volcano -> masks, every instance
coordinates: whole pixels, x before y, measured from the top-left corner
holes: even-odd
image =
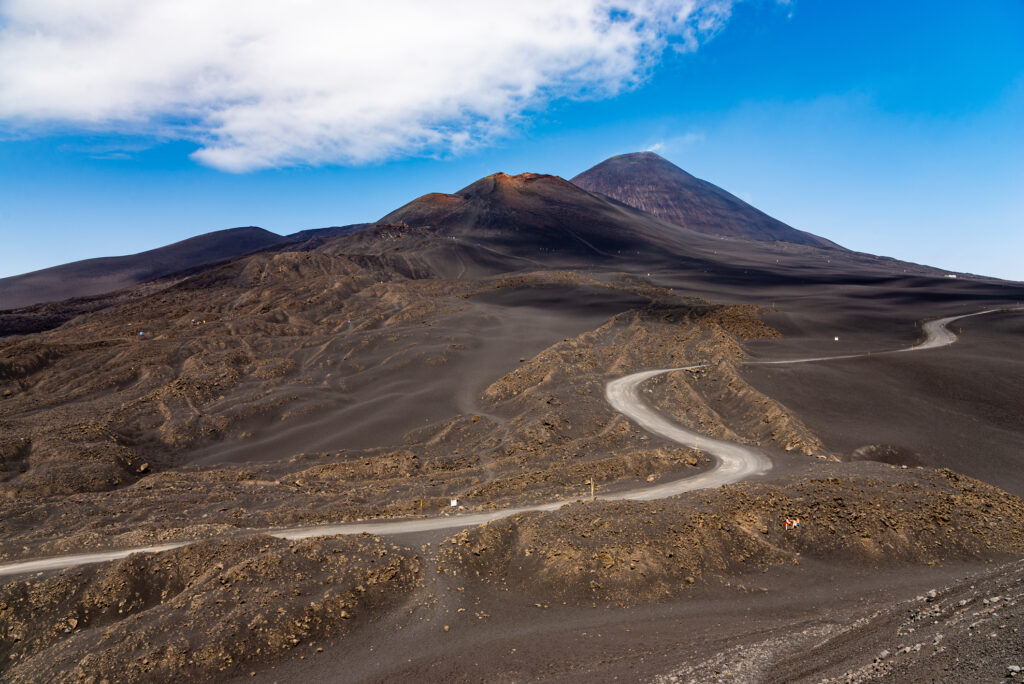
[[[793,228],[755,208],[732,194],[708,182],[695,177],[653,152],[639,152],[612,157],[572,178],[571,182],[588,191],[602,194],[680,226],[706,234],[772,242],[778,241],[836,249],[842,248],[827,239]]]
[[[432,259],[432,268],[447,271],[456,266],[461,270],[465,264],[474,273],[543,268],[583,267],[597,263],[661,263],[666,253],[675,253],[682,258],[679,228],[601,195],[592,194],[557,176],[528,173],[513,176],[497,172],[479,180],[453,194],[429,193],[380,218],[378,225],[399,226],[423,230],[434,242],[420,246],[419,255],[445,253],[445,259]],[[701,235],[689,234],[690,242],[697,247],[708,241]],[[365,238],[373,240],[373,233],[366,233]]]
[[[634,195],[583,187],[553,175],[495,173],[456,191],[426,194],[366,225],[262,235],[267,247],[199,266],[204,249],[166,265],[177,272],[105,294],[0,312],[0,679],[7,681],[237,679],[305,681],[592,680],[709,681],[722,678],[723,663],[758,664],[757,681],[850,680],[883,665],[900,681],[998,679],[1018,654],[1024,584],[1024,418],[1020,411],[1024,284],[958,274],[844,249],[790,228],[653,155],[626,155],[605,164],[639,168]],[[989,633],[980,652],[968,631]]]

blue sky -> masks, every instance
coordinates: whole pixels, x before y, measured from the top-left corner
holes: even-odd
[[[254,224],[279,233],[374,220],[426,191],[455,191],[492,171],[554,173],[568,178],[613,154],[652,148],[689,172],[717,184],[794,227],[819,234],[850,248],[953,269],[1024,281],[1024,3],[1008,0],[977,3],[698,0],[689,14],[659,0],[636,2],[636,20],[573,24],[592,9],[585,0],[571,3],[581,14],[551,20],[549,2],[521,3],[519,17],[468,16],[463,27],[417,18],[404,28],[409,51],[384,57],[386,42],[370,28],[389,16],[281,18],[268,9],[266,24],[247,28],[274,61],[239,69],[247,54],[214,49],[225,34],[218,16],[207,16],[192,53],[177,40],[142,65],[120,57],[154,41],[146,26],[174,27],[174,17],[126,17],[123,3],[111,0],[91,45],[67,27],[83,23],[78,3],[41,0],[54,41],[40,48],[23,29],[38,18],[17,16],[25,2],[0,5],[0,277],[83,258],[132,253],[209,231]],[[314,26],[334,22],[370,36],[358,51],[318,51]],[[320,76],[322,63],[337,65],[330,78]],[[108,74],[110,63],[125,64],[124,73]]]

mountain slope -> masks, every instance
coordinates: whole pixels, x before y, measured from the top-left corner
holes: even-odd
[[[470,278],[519,270],[602,267],[648,273],[671,271],[684,278],[696,278],[746,297],[753,285],[864,282],[911,274],[942,277],[942,270],[846,250],[821,239],[823,245],[775,240],[760,240],[741,235],[725,241],[720,235],[675,224],[603,194],[591,192],[557,176],[529,173],[511,176],[499,172],[478,180],[453,194],[429,193],[384,216],[374,228],[325,243],[323,250],[348,255],[359,253],[387,260],[394,268],[401,260],[406,277]]]
[[[353,234],[365,229],[373,225],[368,223],[360,223],[341,226],[334,226],[316,229],[307,229],[286,235],[287,238],[299,242],[316,239],[329,239],[335,237]]]
[[[1018,401],[1024,316],[1006,312],[965,319],[958,344],[911,354],[861,354],[920,342],[914,321],[1018,304],[1024,284],[942,276],[942,272],[844,250],[701,234],[551,176],[495,174],[453,194],[427,194],[356,234],[306,239],[120,290],[44,332],[0,338],[0,563],[197,540],[187,547],[37,576],[0,578],[0,678],[13,681],[244,677],[291,681],[354,680],[568,679],[715,678],[726,661],[773,682],[856,672],[863,662],[913,681],[939,676],[939,666],[996,678],[1020,650],[1010,628],[984,642],[987,669],[965,664],[979,649],[930,638],[939,629],[1020,624],[1009,605],[1022,587],[962,574],[1024,551],[1024,502],[990,485],[926,466],[954,468],[1024,494],[1024,422]],[[699,474],[708,464],[698,445],[670,441],[614,410],[605,399],[608,381],[640,370],[671,369],[644,383],[644,404],[695,433],[762,448],[776,464],[758,480],[648,503],[584,500]],[[286,542],[258,532],[387,518],[466,524],[459,514],[572,500],[557,511],[523,514],[445,539],[428,531],[390,541],[367,536]],[[920,650],[895,645],[943,610]],[[842,355],[830,362],[754,366],[744,362]],[[0,313],[0,319],[38,309],[84,306],[80,299]],[[736,649],[765,655],[751,669]],[[946,576],[979,591],[946,589]],[[940,665],[906,670],[917,656]],[[785,529],[786,516],[806,520],[800,529]],[[403,648],[401,660],[379,656]]]
[[[574,177],[571,182],[586,190],[603,194],[674,224],[707,234],[765,241],[781,241],[830,248],[840,248],[835,243],[784,224],[718,187],[695,177],[653,152],[644,152],[615,156]]]
[[[96,258],[74,262],[11,277],[0,279],[0,310],[22,307],[38,303],[101,294],[169,275],[184,270],[211,264],[271,247],[291,243],[290,239],[257,227],[241,227],[208,233],[155,249],[125,256]]]
[[[683,266],[701,248],[716,246],[708,237],[686,231],[684,238],[675,226],[603,196],[592,194],[557,176],[527,173],[511,176],[499,172],[478,180],[454,194],[433,193],[420,197],[382,218],[379,223],[418,229],[429,239],[416,249],[420,257],[429,255],[432,267],[450,278],[466,268],[469,274],[525,269],[579,267],[598,264],[637,265],[673,264]],[[366,232],[363,237],[369,239],[374,233]]]

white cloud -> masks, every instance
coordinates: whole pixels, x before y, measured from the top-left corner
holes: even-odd
[[[609,97],[642,81],[667,47],[690,52],[726,24],[733,0],[519,0],[512,2],[389,0],[366,2],[323,0],[0,0],[0,121],[7,133],[40,134],[56,128],[162,136],[199,142],[196,160],[216,168],[237,172],[296,164],[359,163],[407,154],[457,152],[490,141],[512,129],[523,116],[555,99]]]
[[[705,141],[705,135],[701,132],[689,132],[682,135],[664,138],[646,146],[645,151],[655,152],[676,153],[680,152],[684,148]]]

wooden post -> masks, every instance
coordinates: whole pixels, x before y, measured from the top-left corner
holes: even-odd
[[[591,491],[591,500],[593,501],[595,498],[595,481],[593,475],[590,479]]]

